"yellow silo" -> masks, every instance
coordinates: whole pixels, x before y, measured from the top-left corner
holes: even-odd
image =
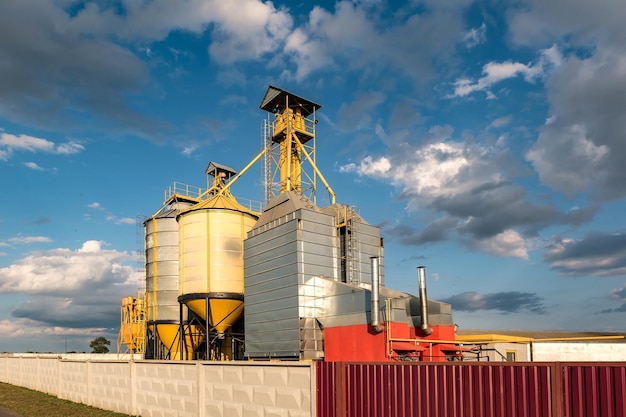
[[[183,349],[187,353],[181,354],[179,334],[181,327],[180,319],[181,311],[177,298],[179,294],[179,234],[176,216],[182,210],[190,207],[201,200],[178,191],[175,184],[172,194],[166,197],[166,201],[162,209],[144,222],[146,263],[146,317],[148,330],[152,333],[150,349],[154,359],[170,359],[175,360],[188,357],[202,341],[199,330],[194,328],[187,337]],[[186,325],[187,315],[183,314],[183,325]]]
[[[206,172],[215,176],[214,185],[209,198],[180,213],[177,218],[179,226],[180,240],[180,295],[177,300],[184,304],[205,322],[205,329],[210,338],[206,343],[215,343],[219,340],[223,340],[227,331],[241,316],[243,309],[244,277],[243,254],[243,241],[258,219],[258,214],[239,204],[231,194],[223,189],[224,183],[235,172],[228,168],[211,162]],[[210,359],[229,359],[232,353],[228,344],[219,342],[218,355],[211,355]]]

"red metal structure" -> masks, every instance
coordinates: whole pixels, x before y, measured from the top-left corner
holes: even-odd
[[[405,360],[420,361],[446,361],[453,360],[454,353],[464,349],[451,343],[455,338],[453,326],[431,326],[432,334],[425,338],[418,327],[411,327],[405,323],[392,323],[385,323],[385,331],[380,333],[372,332],[368,324],[334,327],[324,329],[324,345],[325,361],[335,362],[340,361],[353,361],[376,362]]]

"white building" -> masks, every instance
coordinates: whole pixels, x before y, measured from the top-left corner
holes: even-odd
[[[626,361],[626,333],[572,332],[516,331],[458,330],[456,337],[457,341],[464,343],[465,347],[472,347],[472,352],[463,352],[463,360],[467,361],[524,362],[554,361],[575,362],[601,361],[605,362]]]

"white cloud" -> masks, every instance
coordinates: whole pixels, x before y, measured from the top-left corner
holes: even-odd
[[[25,162],[24,165],[28,168],[34,170],[36,170],[43,171],[44,169],[34,162]]]
[[[133,267],[123,265],[133,258],[128,253],[111,250],[103,250],[99,241],[86,241],[81,248],[74,250],[62,248],[35,252],[7,267],[0,269],[0,293],[15,292],[31,294],[42,294],[61,293],[66,296],[90,289],[94,291],[99,288],[126,283],[133,274]]]
[[[488,128],[499,128],[507,125],[511,122],[512,118],[512,116],[511,115],[507,115],[493,120],[489,125]]]
[[[354,163],[349,163],[345,165],[339,167],[339,172],[344,173],[349,173],[356,172],[357,170],[357,165]]]
[[[32,153],[36,153],[40,152],[45,153],[66,155],[81,152],[85,147],[75,142],[56,144],[49,140],[27,135],[15,135],[3,132],[0,132],[0,159],[7,160],[17,151],[27,151]],[[36,164],[29,162],[27,166],[33,169],[39,169]]]
[[[10,151],[19,150],[24,150],[32,152],[53,152],[55,147],[55,143],[44,139],[26,135],[16,135],[5,133],[0,133],[0,145],[7,147]]]
[[[501,180],[501,175],[490,164],[487,156],[488,150],[476,147],[472,149],[462,143],[449,141],[432,143],[412,151],[412,154],[404,155],[405,161],[392,161],[387,157],[376,157],[369,156],[363,159],[356,170],[358,174],[384,179],[389,179],[395,185],[402,188],[405,193],[418,196],[426,201],[443,196],[451,196],[466,192],[486,182]]]
[[[542,51],[540,57],[536,63],[532,64],[525,64],[517,62],[507,61],[501,63],[495,62],[490,62],[483,66],[482,72],[484,76],[475,81],[467,78],[458,79],[454,84],[455,90],[451,97],[463,97],[478,91],[484,91],[490,94],[494,94],[488,90],[493,85],[507,79],[521,76],[528,82],[533,82],[538,78],[545,77],[550,69],[561,63],[561,55],[556,45],[550,48]]]
[[[136,220],[133,218],[117,218],[115,221],[116,224],[125,224],[132,225],[136,224]]]
[[[58,340],[68,337],[79,337],[82,339],[87,338],[87,339],[99,336],[109,329],[96,327],[88,328],[76,328],[61,326],[47,326],[38,321],[27,318],[18,318],[10,320],[0,320],[0,333],[5,341],[11,339],[33,345],[31,347],[41,344],[40,337],[54,338]],[[73,346],[77,343],[72,340],[70,346]],[[85,344],[85,350],[89,344]],[[30,336],[34,339],[29,340]]]
[[[67,142],[69,143],[65,143],[57,145],[56,149],[56,153],[60,154],[65,155],[75,154],[81,152],[85,149],[84,146],[79,143],[75,142]]]
[[[85,242],[77,249],[58,248],[50,250],[33,252],[7,267],[0,269],[0,296],[12,303],[27,295],[28,299],[12,307],[11,314],[14,320],[4,322],[2,326],[10,328],[16,323],[29,323],[29,328],[37,329],[23,333],[25,337],[32,334],[71,335],[82,330],[84,335],[105,330],[109,332],[116,331],[119,324],[119,310],[121,299],[130,294],[136,294],[141,285],[143,274],[135,269],[136,255],[120,251],[103,249],[104,243],[99,241],[91,240]],[[13,294],[21,294],[17,299]]]
[[[508,229],[492,237],[475,242],[476,247],[483,252],[502,257],[513,257],[528,260],[528,255],[527,246],[524,238],[519,233],[514,230]]]
[[[42,236],[20,236],[9,239],[9,242],[17,244],[43,243],[53,242],[51,241],[53,240],[48,237]]]
[[[181,153],[186,156],[189,156],[193,154],[193,153],[197,148],[197,146],[193,145],[189,145],[184,147]]]
[[[103,36],[113,36],[133,40],[143,39],[148,41],[163,40],[171,31],[180,30],[201,33],[209,28],[212,32],[212,42],[209,47],[209,52],[215,61],[227,64],[258,58],[267,53],[276,51],[291,30],[292,24],[291,16],[284,9],[276,9],[272,3],[255,0],[232,0],[228,1],[210,0],[203,1],[185,0],[174,2],[167,0],[156,0],[148,2],[126,2],[124,16],[117,14],[102,4],[98,5],[90,3],[74,17],[65,23],[67,29],[75,32]]]
[[[389,172],[391,168],[391,164],[388,158],[384,157],[376,158],[377,159],[368,156],[361,162],[359,167],[357,171],[359,175],[374,176],[381,175],[385,176]]]

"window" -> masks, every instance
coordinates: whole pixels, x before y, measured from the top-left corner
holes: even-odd
[[[509,362],[515,362],[517,359],[517,351],[511,350],[507,350],[506,353],[506,361]]]

